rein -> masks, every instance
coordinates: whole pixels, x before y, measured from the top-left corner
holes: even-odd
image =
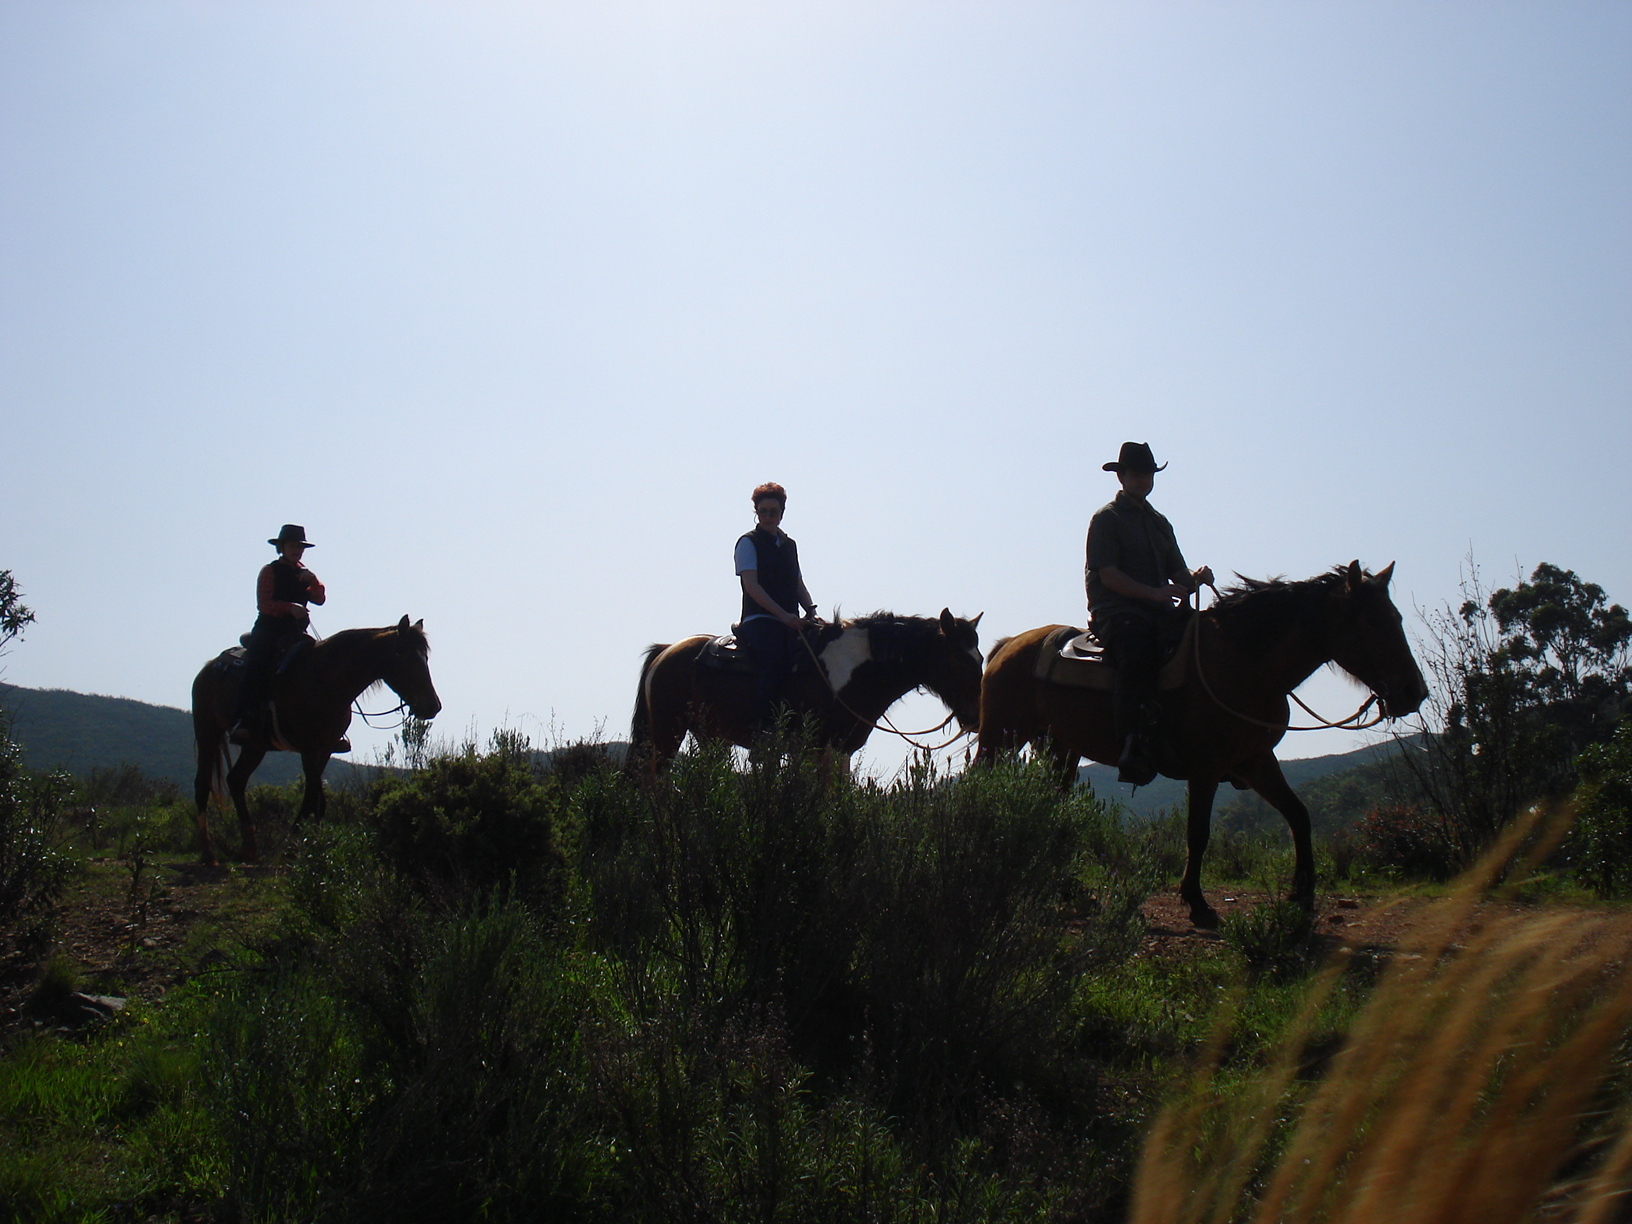
[[[881,716],[882,724],[868,719],[857,712],[841,697],[838,690],[834,687],[825,667],[811,645],[807,636],[801,631],[798,637],[837,704],[860,723],[873,729],[899,736],[915,748],[927,752],[933,752],[950,746],[972,732],[962,729],[941,745],[924,745],[915,741],[912,736],[933,734],[945,728],[956,717],[955,712],[949,712],[946,718],[931,728],[908,732],[896,728],[888,717],[887,712]]]
[[[1225,703],[1213,690],[1202,667],[1201,652],[1201,627],[1198,623],[1193,636],[1193,662],[1195,670],[1207,695],[1224,712],[1242,721],[1267,730],[1283,732],[1317,731],[1324,729],[1361,730],[1376,726],[1385,720],[1381,711],[1368,722],[1359,721],[1378,700],[1377,695],[1373,692],[1355,712],[1335,722],[1326,720],[1294,693],[1285,694],[1317,722],[1316,726],[1300,726],[1264,721],[1237,711]],[[1200,587],[1194,592],[1196,601],[1195,614],[1200,615]],[[1217,587],[1206,583],[1217,599]]]
[[[399,702],[398,706],[385,711],[370,713],[360,709],[360,699],[354,699],[352,703],[353,712],[363,719],[365,725],[373,729],[395,730],[406,724],[406,719],[402,719],[394,727],[377,726],[367,720],[373,717],[386,717],[400,713],[407,708],[407,702]]]

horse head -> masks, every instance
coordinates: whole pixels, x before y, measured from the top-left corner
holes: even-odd
[[[926,662],[924,685],[939,696],[952,710],[961,728],[971,730],[978,727],[980,716],[980,692],[985,660],[980,652],[977,627],[983,612],[970,619],[954,617],[948,609],[942,608],[933,647]]]
[[[1331,661],[1369,687],[1379,700],[1382,713],[1391,719],[1415,712],[1429,693],[1403,629],[1403,619],[1387,591],[1394,566],[1393,562],[1373,576],[1365,573],[1357,560],[1342,570],[1342,581],[1334,595],[1339,610],[1333,627]]]
[[[429,645],[423,630],[423,619],[410,624],[408,616],[404,615],[398,623],[384,635],[390,637],[390,649],[383,663],[381,677],[407,705],[414,718],[430,720],[440,712],[442,705],[431,678],[428,663]]]

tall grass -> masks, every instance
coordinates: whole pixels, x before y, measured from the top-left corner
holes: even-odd
[[[1447,897],[1422,911],[1325,1074],[1311,1090],[1303,1081],[1310,1020],[1342,971],[1328,968],[1263,1074],[1234,1097],[1222,1092],[1216,1062],[1205,1065],[1187,1094],[1163,1114],[1147,1142],[1135,1185],[1133,1224],[1184,1224],[1230,1220],[1413,1224],[1418,1221],[1519,1222],[1548,1217],[1593,1224],[1626,1217],[1632,1192],[1632,1114],[1627,1113],[1627,1038],[1632,1029],[1632,916],[1585,912],[1481,911],[1494,883],[1509,874],[1538,817],[1514,829]],[[1521,862],[1536,863],[1562,832],[1557,825]],[[1212,1057],[1223,1050],[1221,1028]]]

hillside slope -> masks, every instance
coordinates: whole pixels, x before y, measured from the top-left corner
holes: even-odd
[[[195,772],[191,717],[187,711],[124,698],[0,685],[0,707],[12,716],[12,739],[23,747],[25,764],[34,771],[62,768],[78,776],[88,775],[93,768],[112,768],[126,763],[136,765],[147,777],[177,782],[190,794]],[[290,753],[270,753],[253,778],[256,783],[282,784],[300,776],[300,758]],[[341,781],[353,767],[341,760],[334,760],[325,775],[331,781]]]

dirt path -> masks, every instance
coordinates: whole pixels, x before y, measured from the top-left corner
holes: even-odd
[[[58,908],[52,941],[44,955],[15,956],[0,966],[0,1047],[17,1033],[50,1021],[29,1011],[43,965],[55,956],[71,965],[79,989],[87,993],[156,1000],[222,952],[218,950],[266,927],[273,913],[267,885],[282,869],[241,865],[208,868],[191,862],[160,863],[149,868],[133,896],[129,865],[113,859],[90,860],[85,874],[71,883]]]

